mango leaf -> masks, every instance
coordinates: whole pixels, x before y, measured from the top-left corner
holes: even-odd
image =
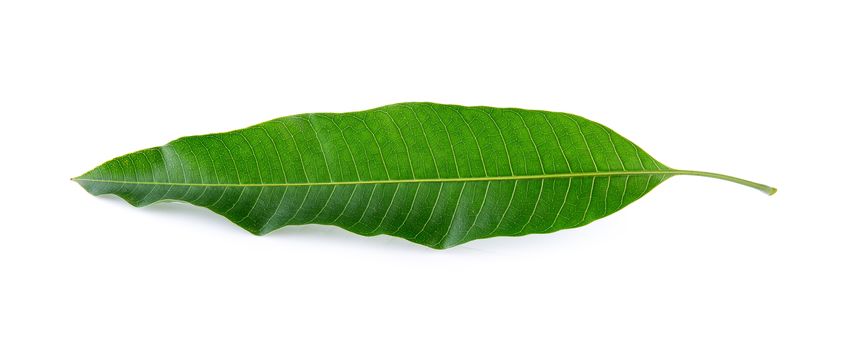
[[[166,200],[182,201],[210,209],[252,233],[262,235],[288,225],[316,224],[334,225],[364,236],[387,234],[435,248],[447,248],[476,239],[550,232],[581,226],[620,210],[673,175],[698,175],[728,180],[774,194],[775,188],[720,174],[672,169],[660,163],[636,145],[605,126],[571,114],[509,108],[473,107],[427,103],[401,103],[353,113],[318,113],[289,116],[231,132],[180,138],[163,146],[146,149],[115,158],[74,179],[93,195],[115,194],[136,207]]]

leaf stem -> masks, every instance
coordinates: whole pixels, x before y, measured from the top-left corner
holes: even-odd
[[[776,193],[777,189],[773,187],[743,179],[727,175],[709,172],[688,170],[672,170],[671,172],[676,175],[688,175],[706,177],[724,180],[750,187],[758,190],[768,195],[772,195]]]

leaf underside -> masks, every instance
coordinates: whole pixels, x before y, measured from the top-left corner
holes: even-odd
[[[636,145],[604,126],[572,114],[508,108],[472,107],[426,103],[401,103],[353,113],[318,113],[289,116],[230,132],[180,138],[160,147],[149,148],[113,159],[74,179],[93,195],[115,194],[137,207],[164,200],[182,201],[210,209],[252,233],[262,235],[287,225],[318,224],[334,225],[364,236],[387,234],[435,248],[447,248],[476,239],[550,232],[581,226],[620,210],[677,172],[659,163]]]

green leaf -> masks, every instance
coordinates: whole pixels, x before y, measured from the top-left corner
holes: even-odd
[[[365,236],[388,234],[434,248],[447,248],[475,239],[543,233],[581,226],[620,210],[673,175],[698,175],[728,180],[774,194],[775,188],[720,174],[672,169],[660,163],[630,141],[602,125],[571,114],[509,108],[473,107],[427,103],[401,103],[353,113],[316,113],[283,117],[237,131],[181,138],[163,146],[146,149],[115,158],[74,179],[93,195],[115,194],[137,207],[165,200],[177,200],[208,208],[254,234],[263,235],[284,226],[314,223],[334,225]]]

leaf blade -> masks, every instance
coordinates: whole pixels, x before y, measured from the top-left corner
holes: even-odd
[[[570,114],[509,108],[469,107],[424,103],[403,103],[355,113],[316,113],[285,117],[227,133],[184,137],[167,144],[117,157],[75,179],[92,195],[114,193],[137,207],[161,200],[177,200],[208,208],[255,234],[264,234],[284,226],[311,223],[335,225],[362,235],[389,234],[435,248],[446,248],[475,239],[549,232],[581,226],[620,210],[675,174],[715,177],[744,184],[772,194],[770,187],[719,174],[670,169],[660,163],[636,145],[603,125]]]

